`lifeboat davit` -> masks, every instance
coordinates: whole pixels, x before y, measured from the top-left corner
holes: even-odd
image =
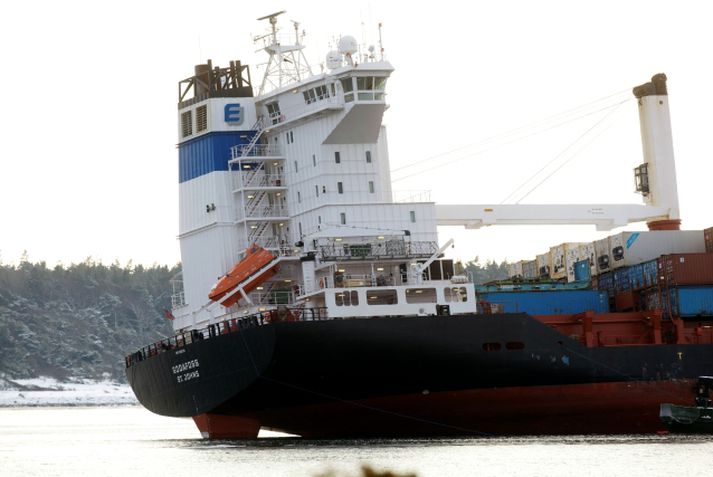
[[[277,273],[279,269],[279,264],[265,270],[254,278],[253,276],[268,265],[277,258],[273,253],[255,244],[246,250],[246,256],[236,264],[227,274],[220,278],[211,290],[209,294],[209,298],[214,301],[218,302],[237,287],[247,281],[243,286],[243,290],[248,293],[265,281]],[[236,292],[222,302],[222,305],[229,307],[237,303],[242,296],[240,292]]]

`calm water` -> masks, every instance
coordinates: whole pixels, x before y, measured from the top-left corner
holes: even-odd
[[[0,409],[0,476],[148,476],[183,475],[196,477],[245,476],[312,476],[334,469],[339,477],[355,475],[363,463],[378,469],[415,472],[420,476],[542,476],[623,475],[627,476],[678,475],[696,475],[710,472],[713,461],[713,436],[549,437],[482,439],[305,441],[289,438],[263,438],[250,442],[206,441],[199,438],[191,420],[166,418],[154,415],[139,407],[55,408]]]

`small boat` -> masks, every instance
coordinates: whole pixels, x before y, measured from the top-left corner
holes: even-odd
[[[229,272],[219,279],[212,289],[209,295],[210,299],[227,307],[235,305],[243,295],[236,289],[241,286],[244,293],[249,293],[265,281],[277,273],[280,265],[268,266],[278,258],[274,254],[255,244],[246,250],[246,254]]]
[[[681,433],[713,433],[713,406],[711,402],[710,393],[713,388],[713,376],[702,376],[698,378],[695,402],[695,406],[684,406],[667,403],[661,404],[660,411],[660,418],[669,431]]]

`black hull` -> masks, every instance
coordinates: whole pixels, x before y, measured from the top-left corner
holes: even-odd
[[[659,345],[588,348],[525,314],[407,317],[273,323],[221,335],[159,354],[127,367],[127,376],[140,402],[152,412],[169,416],[194,416],[205,414],[248,417],[266,427],[307,436],[420,435],[615,432],[648,432],[658,421],[659,402],[691,402],[695,377],[713,371],[713,345]],[[632,401],[650,403],[643,413],[624,422],[624,417],[637,410]],[[603,423],[599,412],[611,422],[618,411],[622,417],[615,422]]]

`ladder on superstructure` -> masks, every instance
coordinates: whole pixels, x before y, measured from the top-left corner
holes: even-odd
[[[264,117],[260,116],[250,129],[256,131],[251,140],[248,144],[241,147],[241,151],[240,158],[244,158],[248,156],[259,140],[266,128],[265,123]]]

